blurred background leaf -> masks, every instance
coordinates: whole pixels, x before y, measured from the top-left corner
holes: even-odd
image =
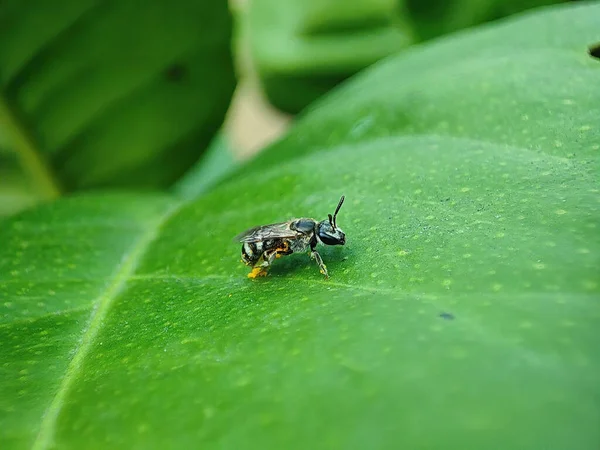
[[[0,3],[0,134],[4,137],[5,147],[13,151],[24,175],[17,183],[14,177],[2,176],[0,191],[14,191],[23,182],[36,199],[52,199],[63,193],[104,187],[158,189],[170,186],[198,160],[223,122],[235,85],[231,48],[232,24],[226,1],[188,0],[174,3],[164,0],[143,4],[134,0],[111,2],[61,0],[57,2],[8,0]],[[14,156],[0,160],[3,171],[16,160]]]
[[[0,224],[0,364],[0,448],[122,448],[319,449],[476,448],[593,450],[600,440],[599,345],[599,167],[600,61],[591,57],[587,48],[600,42],[600,2],[578,6],[549,8],[419,46],[370,68],[320,101],[281,142],[266,149],[264,155],[191,203],[160,195],[81,195],[28,211]],[[333,277],[326,282],[306,255],[294,255],[277,261],[266,279],[248,280],[232,237],[247,227],[300,216],[326,217],[342,192],[347,198],[338,220],[349,238],[345,248],[319,248]]]
[[[175,192],[183,198],[192,199],[204,193],[239,166],[241,163],[232,147],[230,139],[225,132],[219,132],[209,147],[201,161],[189,170],[173,187]]]
[[[388,55],[395,53],[414,42],[410,25],[405,22],[396,0],[249,0],[247,12],[241,16],[243,32],[247,37],[254,66],[258,73],[263,88],[270,102],[285,112],[296,113],[337,84],[363,68]]]
[[[499,19],[531,8],[558,3],[563,3],[570,0],[444,0],[398,0],[404,4],[404,9],[409,16],[419,41],[423,41],[479,24]]]
[[[503,17],[533,7],[561,2],[560,0],[327,0],[248,0],[248,12],[241,17],[255,67],[266,95],[271,103],[284,112],[295,114],[336,85],[353,74],[388,55],[401,51],[409,46],[444,34]]]
[[[22,170],[19,162],[14,153],[0,142],[0,220],[4,217],[12,214],[33,205],[37,202],[37,198]]]

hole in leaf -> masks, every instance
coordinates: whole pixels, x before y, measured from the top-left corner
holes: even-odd
[[[588,50],[589,53],[592,57],[600,59],[600,43],[596,43],[598,44],[591,45]]]
[[[175,63],[168,67],[165,71],[165,77],[168,81],[175,82],[179,82],[183,80],[187,73],[186,67],[184,65]]]

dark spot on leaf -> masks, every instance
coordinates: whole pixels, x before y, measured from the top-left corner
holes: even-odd
[[[597,44],[591,45],[588,49],[589,55],[595,58],[600,59],[600,43],[595,43]]]
[[[439,314],[439,318],[440,317],[446,320],[452,320],[456,317],[452,314],[447,312],[442,312],[444,313]]]
[[[450,198],[444,198],[446,199],[441,199],[440,202],[446,202],[450,200]]]
[[[187,74],[187,70],[185,66],[181,64],[175,63],[170,66],[166,69],[164,73],[167,80],[176,83],[181,81],[185,78]]]

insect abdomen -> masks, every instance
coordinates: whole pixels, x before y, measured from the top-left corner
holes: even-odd
[[[242,246],[241,254],[243,262],[247,265],[253,265],[259,259],[263,252],[263,242],[251,243],[246,242]]]
[[[270,239],[265,241],[255,242],[247,242],[242,245],[242,259],[245,264],[250,266],[255,264],[265,252],[285,248],[289,248],[284,245],[283,240],[279,239]]]

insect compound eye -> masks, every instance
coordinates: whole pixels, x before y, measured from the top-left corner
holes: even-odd
[[[319,237],[322,242],[327,245],[338,245],[341,243],[339,239],[330,235],[326,234],[319,234]]]
[[[342,232],[332,232],[329,230],[324,229],[320,229],[318,233],[318,237],[324,244],[329,245],[345,245],[345,234]]]

